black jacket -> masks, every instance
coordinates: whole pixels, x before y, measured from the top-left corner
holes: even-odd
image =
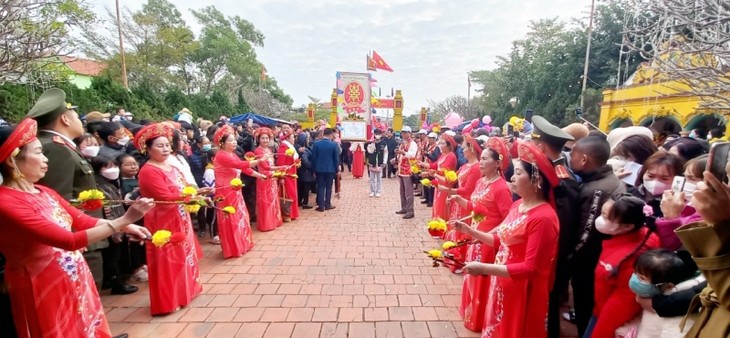
[[[299,153],[300,158],[301,162],[301,166],[297,170],[298,179],[303,182],[313,182],[316,180],[313,169],[313,165],[310,159],[311,157],[311,152],[309,148],[303,147],[303,151]]]
[[[595,229],[595,219],[601,215],[601,209],[604,203],[610,199],[615,199],[626,193],[625,185],[616,177],[610,165],[605,165],[595,171],[581,174],[582,183],[581,183],[578,203],[579,209],[579,217],[577,225],[572,234],[571,240],[574,246],[573,255],[592,265],[596,265],[600,255],[603,236]]]
[[[386,145],[388,152],[388,159],[396,158],[395,157],[395,151],[398,145],[398,143],[394,136],[389,137],[391,138],[384,137],[383,139]]]
[[[365,154],[368,166],[372,166],[377,167],[385,165],[384,151],[387,146],[385,142],[381,140],[377,142],[370,142],[365,144]],[[371,154],[368,150],[369,145],[374,144],[374,150]]]

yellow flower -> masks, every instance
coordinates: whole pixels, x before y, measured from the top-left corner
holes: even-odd
[[[441,250],[433,249],[434,250],[429,250],[427,253],[430,257],[436,259],[441,257],[442,256],[442,252]]]
[[[485,216],[483,215],[479,215],[472,212],[471,214],[473,221],[477,223],[482,222],[485,218]]]
[[[411,171],[413,174],[417,174],[420,173],[420,167],[416,165],[412,165],[414,166],[411,166]]]
[[[452,241],[447,241],[442,244],[442,249],[447,250],[452,248],[456,246],[456,245],[457,244]]]
[[[83,202],[91,200],[104,200],[104,194],[100,190],[94,189],[89,189],[91,190],[86,190],[79,193],[78,200],[79,202]]]
[[[153,244],[157,247],[161,247],[168,243],[172,234],[170,231],[166,230],[159,230],[153,234],[151,240]]]
[[[417,163],[418,163],[416,159],[409,159],[409,165],[410,163],[413,167],[413,165],[417,165]]]
[[[187,186],[182,189],[182,196],[193,196],[197,194],[197,190],[195,187],[191,186]]]
[[[293,156],[295,152],[294,149],[288,148],[285,152],[286,155],[291,157],[292,156]]]
[[[184,206],[184,210],[188,213],[197,213],[201,207],[201,205],[199,204],[187,204]]]
[[[435,230],[447,230],[447,226],[445,221],[439,217],[428,222],[428,229]]]
[[[239,178],[233,178],[230,182],[231,187],[240,189],[244,185],[241,179]]]
[[[427,178],[425,178],[420,181],[423,186],[426,187],[430,187],[431,185],[431,180]]]
[[[446,171],[444,175],[447,182],[451,183],[455,182],[458,178],[457,172],[449,170],[447,171]]]
[[[222,209],[225,213],[230,214],[232,214],[236,212],[236,209],[232,206],[227,206]]]

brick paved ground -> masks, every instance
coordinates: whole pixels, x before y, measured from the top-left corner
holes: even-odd
[[[461,289],[461,276],[451,274],[446,268],[431,268],[430,262],[421,251],[438,247],[438,242],[428,236],[424,228],[431,214],[417,199],[416,218],[406,221],[393,213],[399,208],[397,179],[384,180],[384,197],[368,198],[368,178],[354,179],[345,174],[342,199],[332,201],[336,209],[323,213],[312,210],[302,210],[300,219],[268,233],[255,232],[256,248],[239,259],[224,260],[218,247],[201,240],[206,255],[200,262],[205,291],[189,306],[165,317],[151,317],[149,313],[149,292],[145,284],[140,284],[140,291],[132,295],[112,296],[105,292],[102,298],[113,333],[127,332],[132,337],[246,337],[306,337],[479,337],[464,328],[457,311]]]

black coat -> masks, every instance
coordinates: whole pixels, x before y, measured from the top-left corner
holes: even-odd
[[[316,180],[313,169],[313,165],[311,161],[311,152],[309,148],[303,147],[304,151],[299,153],[300,158],[301,162],[301,166],[297,170],[298,179],[303,182],[313,182]]]
[[[382,141],[377,142],[370,142],[365,144],[365,153],[368,166],[375,166],[373,167],[383,166],[385,163],[384,152],[386,147],[386,143]],[[375,150],[371,153],[367,151],[369,144],[373,144],[375,146]]]

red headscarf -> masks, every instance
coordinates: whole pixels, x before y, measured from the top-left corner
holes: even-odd
[[[256,129],[254,133],[255,140],[258,141],[259,137],[262,135],[267,135],[270,137],[268,138],[273,138],[273,133],[271,129],[267,127],[261,127],[257,129]]]
[[[222,146],[222,140],[228,135],[234,135],[235,131],[232,127],[228,125],[225,125],[221,127],[215,132],[213,139],[213,143],[218,146]]]
[[[499,158],[501,162],[501,169],[503,173],[509,168],[510,164],[510,153],[504,141],[499,137],[490,137],[487,141],[487,148],[492,150],[499,154]]]
[[[528,142],[521,142],[518,147],[518,159],[533,165],[533,177],[536,173],[535,168],[546,177],[549,185],[552,188],[550,193],[549,200],[550,204],[555,208],[553,189],[558,186],[560,182],[552,163],[536,146]]]
[[[465,137],[466,142],[468,142],[476,155],[478,159],[480,155],[483,150],[481,146],[479,144],[478,140],[469,136]]]
[[[154,139],[161,136],[167,137],[170,142],[172,142],[173,135],[175,128],[173,124],[169,122],[161,122],[148,125],[142,128],[137,134],[134,139],[134,144],[137,149],[143,154],[147,154],[146,144],[145,144],[147,140]]]
[[[442,134],[441,136],[445,141],[449,143],[453,151],[454,150],[455,150],[457,146],[457,144],[453,137],[447,134]]]
[[[37,123],[34,119],[26,118],[18,124],[8,138],[0,147],[0,162],[4,161],[12,156],[17,156],[20,148],[36,140],[37,140]]]

